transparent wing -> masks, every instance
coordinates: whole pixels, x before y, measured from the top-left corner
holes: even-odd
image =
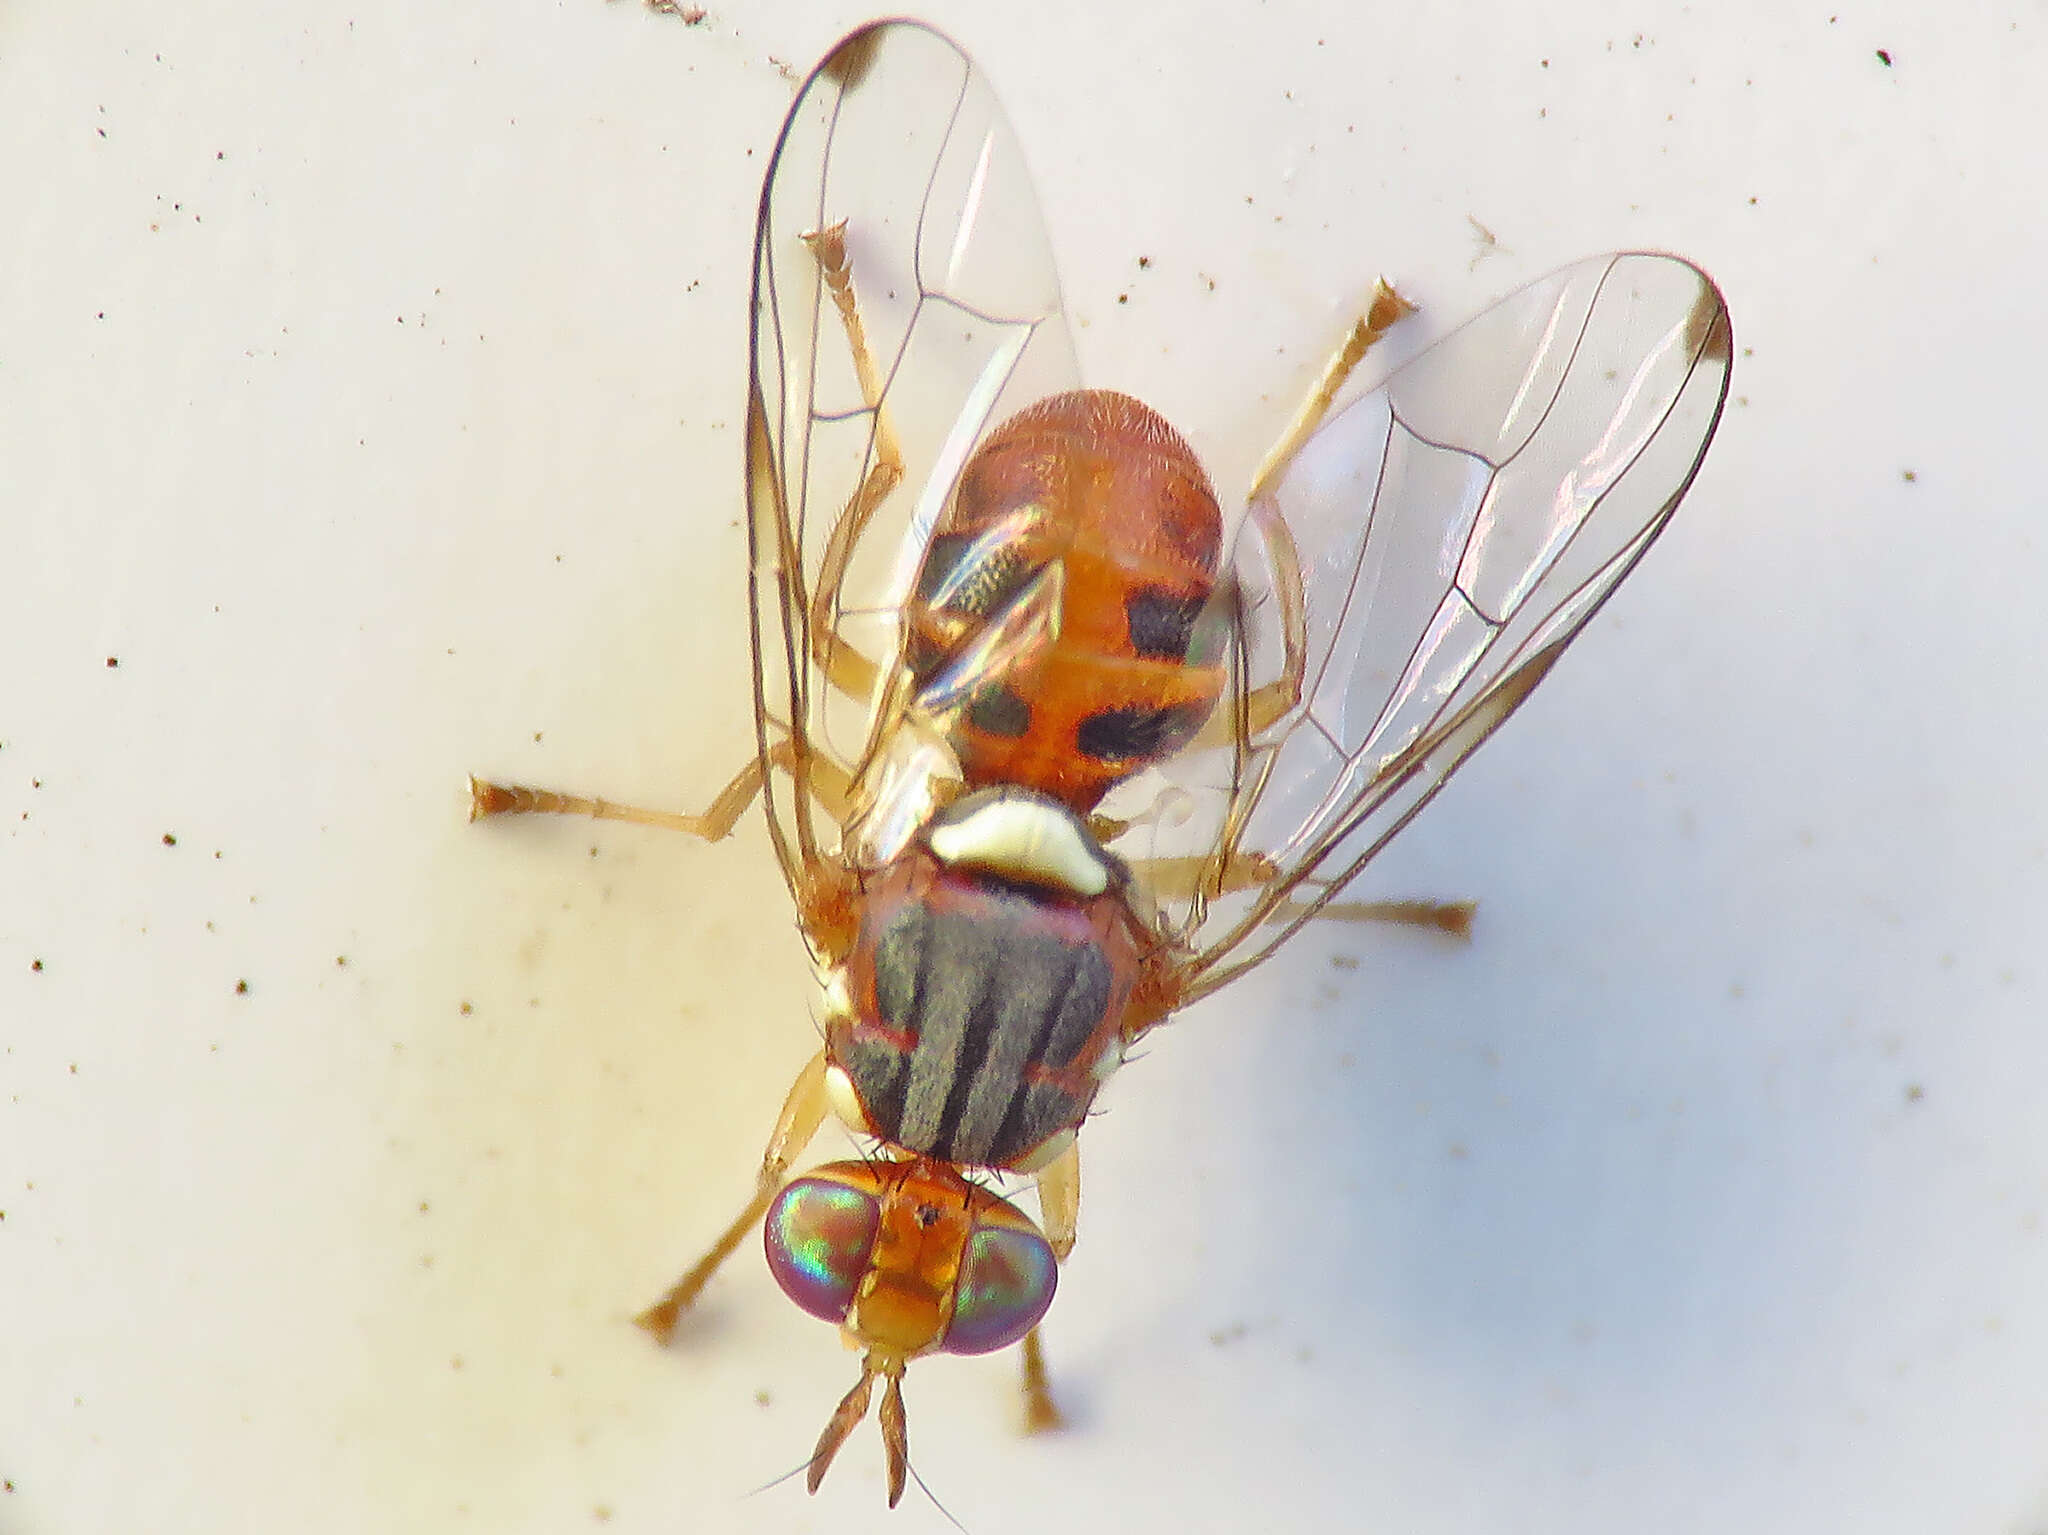
[[[988,427],[1033,400],[1075,386],[1076,369],[1045,228],[1018,146],[983,76],[954,43],[920,24],[892,20],[864,27],[840,42],[805,82],[786,122],[765,180],[757,227],[747,453],[757,728],[772,839],[791,883],[838,845],[838,822],[818,814],[819,796],[870,781],[887,741],[900,607],[960,466]]]
[[[1199,872],[1159,891],[1166,928],[1187,946],[1182,993],[1193,1001],[1260,961],[1341,890],[1529,693],[1660,531],[1690,484],[1718,422],[1729,381],[1731,334],[1723,299],[1705,274],[1671,255],[1619,254],[1578,262],[1514,294],[1410,363],[1320,428],[1250,508],[1234,543],[1229,631],[1235,670],[1218,727],[1141,791],[1155,808],[1136,830]]]

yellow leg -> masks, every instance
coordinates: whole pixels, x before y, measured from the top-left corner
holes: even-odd
[[[674,829],[710,842],[724,839],[761,789],[763,774],[758,759],[747,764],[700,815],[656,810],[527,786],[503,785],[470,776],[471,804],[469,818],[472,822],[502,814],[566,814]],[[808,780],[813,796],[831,816],[843,822],[849,812],[850,782],[847,773],[835,763],[813,753]],[[772,765],[790,772],[793,754],[787,740],[772,750]]]
[[[1261,854],[1241,853],[1234,856],[1217,877],[1211,870],[1212,860],[1205,856],[1183,856],[1131,861],[1130,868],[1142,887],[1158,899],[1187,901],[1200,894],[1203,899],[1261,887],[1275,878],[1278,872],[1272,862]],[[1332,902],[1316,913],[1321,918],[1351,921],[1382,921],[1429,928],[1460,937],[1468,937],[1476,903],[1409,900],[1377,902]],[[1265,920],[1286,921],[1300,916],[1303,903],[1289,902],[1278,905]]]
[[[1064,1263],[1075,1245],[1081,1194],[1080,1161],[1077,1140],[1036,1174],[1036,1184],[1039,1196],[1042,1228],[1058,1262]]]
[[[1313,913],[1317,920],[1378,921],[1424,928],[1462,939],[1469,939],[1477,904],[1473,901],[1396,900],[1377,902],[1331,902]],[[1304,914],[1308,903],[1292,901],[1278,906],[1264,919],[1269,922],[1286,922],[1295,920]]]
[[[753,1198],[699,1260],[658,1301],[637,1316],[634,1322],[664,1344],[671,1340],[681,1312],[689,1307],[715,1272],[760,1221],[787,1179],[792,1165],[815,1134],[828,1110],[825,1054],[821,1051],[805,1066],[792,1084],[765,1150]]]
[[[1026,1336],[1022,1346],[1022,1374],[1025,1403],[1025,1428],[1027,1433],[1051,1432],[1064,1427],[1064,1419],[1051,1397],[1041,1338],[1041,1327],[1034,1326]]]
[[[1057,1262],[1064,1264],[1076,1242],[1080,1197],[1080,1163],[1077,1141],[1036,1174],[1042,1228]],[[1051,1395],[1039,1327],[1033,1327],[1023,1342],[1022,1367],[1026,1433],[1053,1431],[1064,1426],[1064,1419]]]
[[[1366,313],[1354,322],[1308,396],[1253,476],[1247,499],[1256,500],[1271,488],[1271,482],[1322,422],[1338,392],[1367,352],[1402,318],[1414,311],[1415,306],[1380,278]]]
[[[874,460],[828,537],[807,612],[813,657],[837,688],[856,698],[870,697],[879,667],[838,635],[836,620],[841,590],[853,553],[877,510],[902,479],[904,468],[901,450],[885,405],[885,385],[870,347],[855,299],[843,221],[803,238],[819,264],[826,288],[840,317],[865,404],[874,416]]]
[[[1299,700],[1306,669],[1306,627],[1299,556],[1291,534],[1267,495],[1278,476],[1326,417],[1335,397],[1366,354],[1398,320],[1413,312],[1415,307],[1381,278],[1366,313],[1354,323],[1309,394],[1254,475],[1248,497],[1248,519],[1265,543],[1272,571],[1285,649],[1282,677],[1259,688],[1241,703],[1241,712],[1221,709],[1204,733],[1238,726],[1251,738],[1293,710]],[[1221,744],[1227,736],[1197,742],[1206,745]]]
[[[875,461],[829,536],[807,613],[813,657],[834,687],[857,699],[870,697],[878,666],[839,636],[835,622],[841,589],[856,546],[874,514],[903,476],[902,453],[883,401],[884,388],[855,300],[842,222],[804,238],[818,262],[842,324],[866,404],[875,413]],[[493,815],[543,813],[569,814],[671,828],[711,842],[725,838],[761,789],[763,773],[757,760],[744,767],[701,815],[657,810],[555,791],[470,779],[472,822]],[[849,775],[842,767],[812,752],[805,776],[813,796],[843,823],[850,798]],[[775,766],[794,772],[794,752],[786,741],[774,753]]]

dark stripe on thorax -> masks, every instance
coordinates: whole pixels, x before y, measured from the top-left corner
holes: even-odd
[[[875,950],[876,997],[883,1020],[916,1033],[905,1075],[900,1054],[887,1080],[861,1084],[873,1110],[881,1101],[897,1112],[892,1138],[908,1149],[964,1163],[998,1164],[1020,1154],[1060,1125],[1041,1123],[1054,1108],[1027,1090],[1027,1070],[1035,1061],[1056,1067],[1069,1064],[1102,1017],[1110,998],[1110,965],[1098,948],[1032,929],[1031,902],[992,901],[992,910],[938,910],[922,905],[900,912],[881,936]]]

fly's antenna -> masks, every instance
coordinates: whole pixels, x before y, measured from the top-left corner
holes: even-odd
[[[768,1481],[750,1490],[745,1496],[749,1498],[758,1497],[791,1481],[805,1473],[811,1463],[808,1458]]]
[[[864,1361],[859,1381],[842,1399],[830,1417],[805,1468],[807,1490],[815,1495],[838,1452],[853,1430],[866,1415],[871,1401],[873,1384],[877,1373],[872,1357]],[[894,1505],[897,1497],[893,1494],[889,1502]],[[892,1484],[899,1480],[892,1474]]]
[[[911,1465],[909,1475],[924,1496],[949,1524],[962,1535],[971,1535],[965,1525],[939,1500],[923,1477]]]

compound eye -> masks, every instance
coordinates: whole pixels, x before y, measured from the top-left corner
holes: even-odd
[[[1041,1318],[1052,1300],[1058,1269],[1050,1246],[1037,1231],[1003,1226],[979,1226],[969,1238],[957,1284],[953,1317],[942,1346],[947,1353],[980,1354],[1005,1347],[1023,1337]]]
[[[813,1175],[788,1183],[771,1205],[763,1227],[768,1264],[778,1284],[794,1302],[811,1315],[833,1323],[844,1322],[867,1268],[880,1222],[880,1200],[871,1192]]]

